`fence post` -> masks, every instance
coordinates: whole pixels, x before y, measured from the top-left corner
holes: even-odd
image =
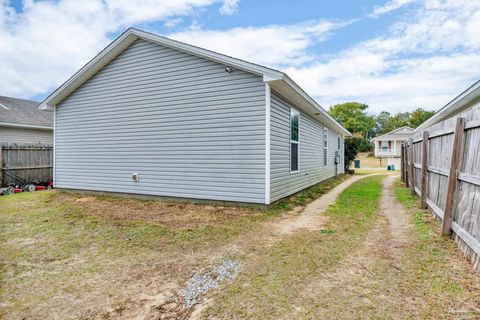
[[[403,144],[403,167],[405,171],[404,176],[405,174],[405,187],[409,188],[408,173],[408,151],[407,144],[405,141]]]
[[[405,182],[404,171],[404,152],[403,143],[402,141],[401,148],[401,163],[400,161],[401,165],[400,167],[401,173],[401,181],[404,182]]]
[[[428,176],[428,153],[429,147],[428,149],[429,141],[429,135],[428,131],[424,131],[423,133],[422,148],[422,158],[421,181],[421,208],[423,209],[427,209],[427,204],[428,186],[427,182]]]
[[[409,175],[410,173],[409,180],[409,185],[411,190],[411,194],[413,195],[417,194],[415,192],[415,176],[414,157],[414,151],[413,140],[411,137],[409,140],[409,166]]]
[[[457,174],[461,160],[464,144],[464,140],[465,118],[459,117],[457,120],[455,129],[454,133],[450,167],[448,179],[448,185],[444,215],[442,223],[441,234],[445,236],[450,235],[451,231],[452,217],[455,200],[455,196],[457,184]]]

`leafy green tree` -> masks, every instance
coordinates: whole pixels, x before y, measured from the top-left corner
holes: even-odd
[[[383,111],[376,115],[374,119],[376,123],[374,132],[374,136],[376,136],[384,134],[395,129],[392,126],[391,118],[391,114],[387,111]]]
[[[409,126],[415,128],[419,126],[424,122],[430,118],[436,112],[431,111],[427,111],[422,108],[418,108],[410,114],[409,122]]]
[[[375,122],[374,117],[367,114],[368,105],[357,102],[346,102],[348,103],[339,104],[335,105],[330,108],[330,114],[341,124],[348,130],[352,133],[357,133],[361,134],[364,138],[368,138],[371,134],[375,126]]]
[[[344,151],[344,167],[346,173],[349,169],[352,163],[357,156],[360,147],[364,139],[360,137],[353,136],[351,137],[347,137],[344,142],[345,146]]]

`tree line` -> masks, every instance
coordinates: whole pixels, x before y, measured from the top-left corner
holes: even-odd
[[[392,114],[387,111],[383,111],[375,115],[368,114],[368,105],[357,102],[348,102],[331,106],[329,112],[333,118],[334,118],[348,130],[352,133],[352,137],[345,140],[345,169],[347,170],[359,152],[365,152],[373,150],[371,139],[379,135],[384,134],[401,127],[406,126],[413,128],[417,127],[424,122],[434,114],[434,112],[419,108],[411,112],[403,112]]]

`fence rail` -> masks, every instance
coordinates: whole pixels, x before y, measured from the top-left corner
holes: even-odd
[[[433,126],[422,132],[416,132],[410,140],[402,145],[402,179],[411,190],[413,194],[418,194],[421,198],[422,207],[431,209],[442,222],[441,235],[451,235],[453,239],[457,241],[462,252],[469,258],[476,269],[480,271],[480,106]]]
[[[53,145],[37,144],[5,144],[0,146],[0,186],[12,183],[17,184],[21,184],[25,182],[31,182],[35,180],[44,181],[52,180],[53,172]]]

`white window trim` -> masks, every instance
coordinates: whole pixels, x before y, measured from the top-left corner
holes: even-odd
[[[324,168],[325,167],[328,167],[328,148],[329,144],[328,137],[328,128],[324,127],[323,132],[323,143],[324,141],[323,148],[324,154],[323,156],[324,158],[322,159]],[[326,158],[325,158],[325,154],[326,154]],[[325,144],[326,141],[326,146]]]
[[[296,174],[300,172],[300,135],[301,119],[301,115],[300,111],[295,108],[291,107],[290,106],[289,123],[289,135],[290,139],[289,144],[289,162],[290,174]],[[291,116],[292,112],[294,112],[298,114],[298,141],[292,141],[291,132],[292,132],[291,127]],[[290,169],[292,168],[291,163],[292,159],[291,158],[292,152],[291,147],[292,143],[296,143],[297,145],[297,170],[293,171]]]

